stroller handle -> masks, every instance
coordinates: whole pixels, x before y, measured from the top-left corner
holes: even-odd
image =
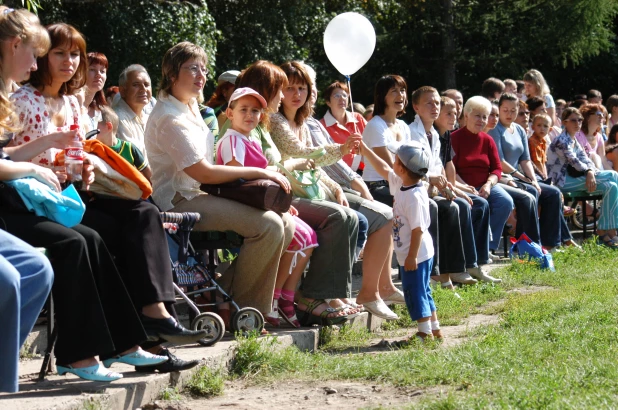
[[[201,217],[200,213],[192,212],[185,212],[181,213],[173,212],[160,212],[160,216],[163,223],[174,223],[181,224],[184,222],[192,222],[192,225],[200,221]]]

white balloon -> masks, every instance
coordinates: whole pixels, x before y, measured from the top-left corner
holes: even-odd
[[[331,62],[340,73],[347,76],[352,75],[365,65],[373,53],[376,42],[376,36],[375,31],[370,21],[365,17],[360,14],[353,12],[347,12],[336,16],[330,21],[324,33],[324,48],[327,56]]]

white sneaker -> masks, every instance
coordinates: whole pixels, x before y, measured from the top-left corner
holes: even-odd
[[[489,252],[489,257],[492,262],[499,261],[501,260],[501,257],[497,255],[496,256],[493,252]]]
[[[383,319],[388,320],[395,320],[399,319],[398,315],[391,310],[384,302],[382,299],[378,299],[375,301],[363,303],[365,310],[374,315]]]
[[[450,277],[452,281],[457,283],[464,284],[476,284],[478,281],[470,276],[467,272],[463,272],[461,273],[455,273],[449,274]]]
[[[484,282],[495,283],[501,283],[502,279],[497,278],[493,277],[479,267],[475,267],[477,268],[472,268],[468,269],[468,273],[475,278],[479,280]]]

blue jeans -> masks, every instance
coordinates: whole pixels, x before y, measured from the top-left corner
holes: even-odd
[[[0,336],[0,392],[18,392],[18,369],[19,351],[35,323],[51,289],[53,280],[53,271],[47,258],[31,246],[9,234],[5,230],[0,230],[0,322],[2,329]]]
[[[505,184],[499,185],[511,196],[516,208],[517,216],[516,236],[518,239],[523,232],[534,242],[541,245],[537,201],[535,195],[528,192],[527,190],[516,187],[509,186]],[[498,234],[499,235],[503,234],[501,230]]]
[[[488,201],[481,197],[469,194],[473,202],[472,206],[465,200],[461,198],[457,198],[453,201],[459,208],[459,215],[462,241],[466,264],[466,268],[473,268],[487,263],[489,258],[488,254],[489,250],[489,233],[490,213]]]
[[[412,320],[417,321],[418,319],[430,317],[436,308],[432,295],[430,285],[430,274],[432,270],[432,266],[433,257],[423,262],[418,263],[417,269],[413,271],[406,271],[404,267],[400,266],[400,272],[402,280],[402,287],[408,311]]]
[[[369,225],[368,219],[359,211],[355,211],[358,217],[359,222],[358,231],[357,243],[356,244],[357,248],[362,248],[365,244],[367,240]]]
[[[540,182],[541,194],[531,185],[527,184],[522,184],[526,191],[535,196],[538,206],[540,209],[539,222],[541,243],[546,246],[559,246],[564,242],[572,238],[563,214],[563,204],[560,191],[557,187]]]
[[[602,191],[602,202],[600,216],[598,222],[598,229],[603,230],[618,229],[618,211],[615,206],[618,202],[618,173],[611,171],[600,171],[595,174],[595,178],[597,182],[597,191]],[[573,178],[567,175],[562,190],[567,191],[586,191],[586,177]]]
[[[489,250],[495,250],[499,248],[501,238],[504,227],[509,216],[514,207],[514,202],[510,195],[503,189],[503,185],[498,184],[491,188],[490,194],[487,200],[490,211],[490,221],[491,237],[489,245]]]

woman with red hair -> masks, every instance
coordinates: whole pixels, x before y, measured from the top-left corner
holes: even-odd
[[[99,107],[108,104],[103,91],[107,77],[107,71],[109,67],[107,58],[104,54],[97,52],[91,52],[87,54],[88,64],[87,78],[86,79],[84,106],[88,111],[88,116],[84,115],[84,121],[89,130],[96,129],[98,124],[101,120],[101,114]]]

